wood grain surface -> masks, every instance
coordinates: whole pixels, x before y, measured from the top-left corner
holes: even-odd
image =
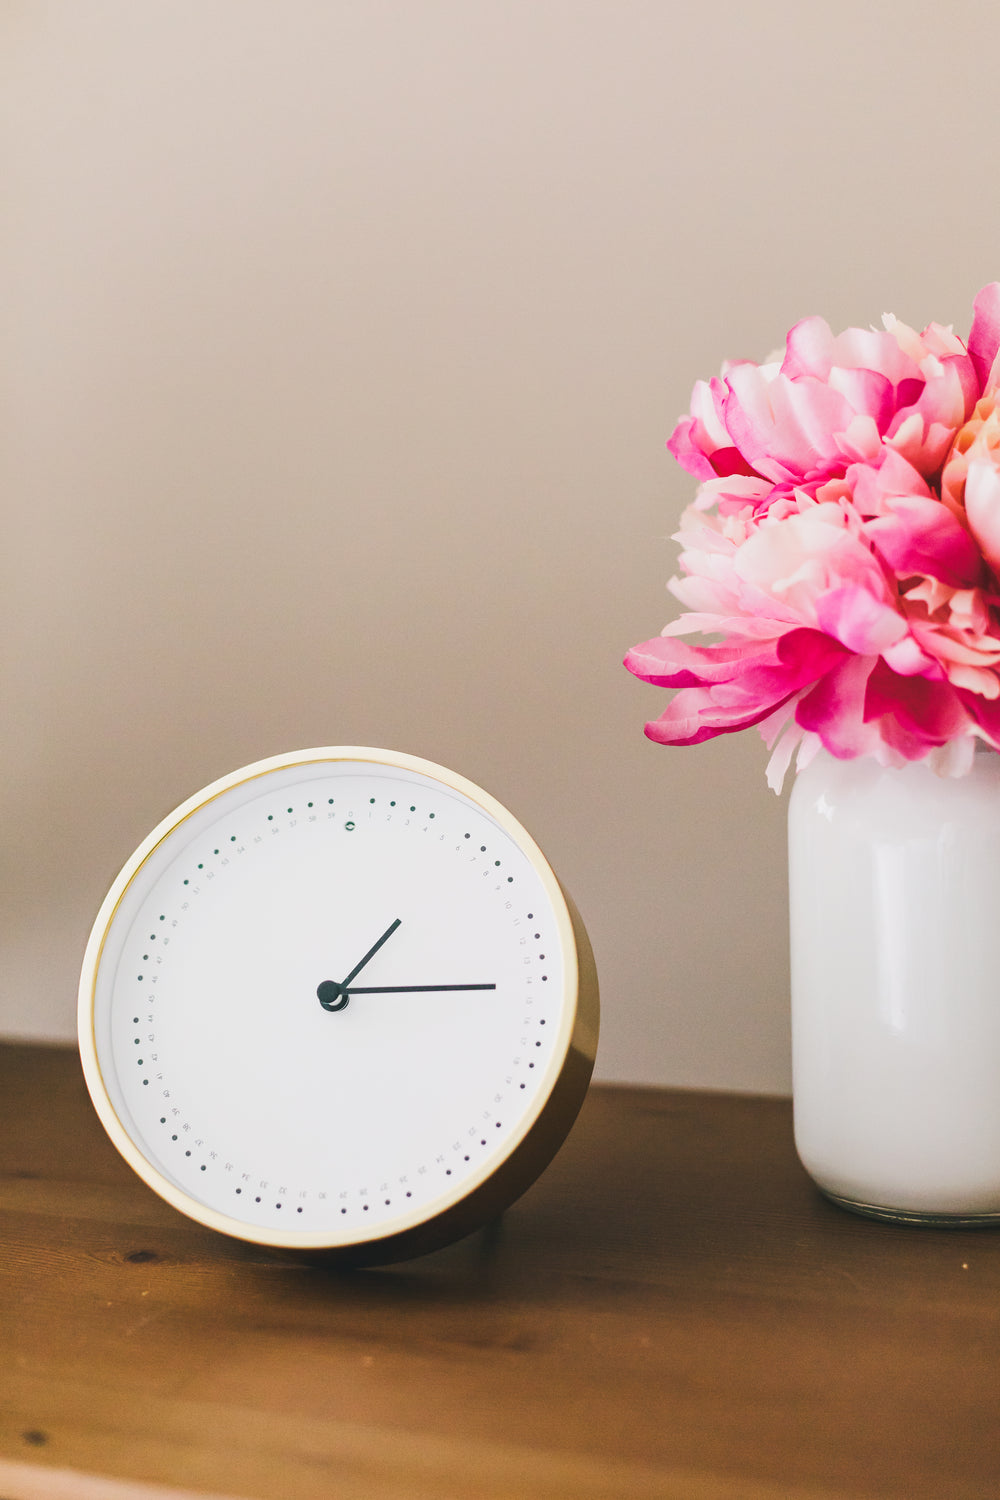
[[[831,1206],[815,1192],[794,1158],[787,1100],[595,1086],[565,1147],[538,1183],[489,1231],[402,1267],[346,1274],[280,1261],[186,1221],[137,1180],[102,1135],[71,1050],[0,1044],[0,1500],[180,1500],[194,1495],[269,1500],[523,1500],[995,1500],[1000,1493],[1000,1242],[995,1231],[914,1230],[864,1221]]]

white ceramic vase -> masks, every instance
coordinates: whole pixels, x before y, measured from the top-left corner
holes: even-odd
[[[879,1218],[930,1224],[1000,1224],[1000,754],[979,751],[966,778],[942,778],[920,764],[892,771],[865,759],[841,762],[823,754],[797,777],[789,807],[790,908],[795,1140],[802,1163],[825,1194],[847,1208]]]

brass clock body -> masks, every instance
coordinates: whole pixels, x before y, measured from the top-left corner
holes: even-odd
[[[294,752],[246,766],[197,793],[152,831],[115,880],[94,925],[80,978],[79,1039],[85,1077],[97,1111],[114,1144],[149,1186],[189,1217],[229,1235],[277,1250],[367,1264],[417,1255],[464,1235],[500,1213],[534,1181],[564,1140],[587,1090],[597,1046],[599,986],[584,924],[532,838],[501,804],[466,779],[432,763],[397,752],[347,745]]]

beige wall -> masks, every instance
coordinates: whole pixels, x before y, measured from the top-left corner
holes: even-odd
[[[202,783],[267,753],[322,743],[380,743],[440,760],[484,784],[533,830],[589,920],[604,985],[603,1076],[780,1091],[788,1087],[783,806],[764,788],[764,749],[754,737],[681,752],[653,747],[640,732],[661,699],[621,670],[621,653],[669,619],[670,533],[692,488],[662,446],[693,382],[729,355],[764,356],[799,315],[867,324],[889,307],[909,321],[967,321],[974,290],[1000,272],[1000,201],[993,161],[1000,13],[970,0],[686,5],[634,0],[10,0],[0,7],[3,232],[0,248],[4,423],[0,627],[3,674],[1,1032],[69,1037],[82,945],[107,883],[152,823]]]

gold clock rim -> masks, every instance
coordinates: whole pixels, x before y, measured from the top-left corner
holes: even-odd
[[[537,842],[502,803],[471,780],[439,764],[408,753],[367,746],[324,746],[266,757],[220,777],[194,793],[157,824],[126,861],[100,907],[85,950],[78,997],[78,1042],[86,1086],[98,1115],[114,1146],[150,1189],[190,1219],[220,1233],[275,1252],[375,1265],[421,1253],[457,1239],[501,1213],[534,1181],[565,1139],[585,1096],[596,1057],[599,1026],[599,998],[596,966],[584,924]],[[449,787],[493,817],[526,856],[544,886],[556,917],[564,971],[562,1022],[548,1089],[541,1089],[498,1160],[494,1154],[490,1167],[463,1179],[459,1193],[444,1194],[360,1239],[341,1236],[332,1231],[260,1230],[205,1205],[171,1181],[142,1152],[119,1117],[105,1084],[96,1041],[96,990],[105,944],[119,907],[136,876],[162,843],[197,812],[233,789],[284,768],[346,761],[366,762],[414,772]]]

